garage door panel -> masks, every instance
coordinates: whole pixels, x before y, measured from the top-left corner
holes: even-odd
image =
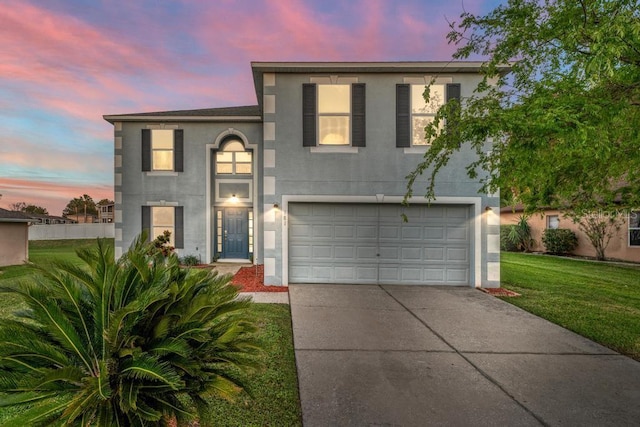
[[[425,226],[424,229],[424,238],[430,240],[444,241],[445,234],[444,230],[441,225],[437,227],[433,226]]]
[[[376,247],[366,246],[361,246],[357,248],[357,259],[360,260],[377,260],[378,256],[377,255],[377,249]]]
[[[428,247],[429,248],[425,248],[425,261],[432,261],[441,262],[445,261],[444,250],[444,248],[440,247],[436,248],[432,248]]]
[[[453,268],[447,268],[447,275],[446,280],[451,283],[468,284],[469,280],[469,276],[468,269],[462,268],[457,269]]]
[[[450,225],[446,227],[446,236],[447,240],[457,240],[468,241],[468,228],[463,226],[450,226]]]
[[[357,225],[357,233],[356,238],[361,239],[367,239],[376,240],[378,236],[378,231],[376,225]]]
[[[467,264],[469,261],[469,252],[468,248],[447,248],[447,252],[446,261],[458,261]]]
[[[352,239],[357,236],[356,235],[356,226],[354,225],[336,225],[334,231],[335,229],[335,237],[338,238],[347,238]]]
[[[289,282],[294,283],[363,283],[398,284],[443,284],[468,285],[470,274],[470,235],[469,208],[460,206],[422,206],[335,204],[318,204],[292,203],[289,207]],[[409,216],[409,222],[403,222],[400,215],[404,212]]]
[[[423,251],[421,247],[417,247],[411,248],[403,247],[401,250],[401,260],[403,261],[407,260],[409,261],[414,260],[421,261],[423,258]]]
[[[331,246],[314,246],[312,252],[314,258],[321,260],[325,259],[328,260],[332,260],[334,257],[333,251],[333,247]]]
[[[336,245],[334,254],[337,259],[348,260],[355,260],[355,247],[353,246],[337,246]]]
[[[400,249],[396,246],[385,246],[380,246],[379,251],[380,257],[380,262],[386,261],[390,261],[394,262],[400,260]]]

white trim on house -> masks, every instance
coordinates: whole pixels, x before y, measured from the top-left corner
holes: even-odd
[[[253,228],[253,255],[254,263],[256,263],[260,255],[260,239],[261,223],[258,219],[260,218],[258,209],[259,165],[260,160],[259,149],[259,144],[251,144],[243,132],[237,129],[231,127],[217,135],[214,143],[205,145],[206,178],[205,193],[205,199],[206,207],[205,211],[206,231],[206,250],[205,254],[207,263],[212,262],[212,243],[213,239],[212,228],[212,212],[213,206],[211,198],[212,175],[212,151],[220,148],[220,144],[227,136],[231,135],[238,136],[242,141],[246,149],[253,149],[252,170],[252,194]]]
[[[289,285],[288,280],[288,211],[289,203],[303,202],[326,203],[343,203],[400,204],[404,201],[404,196],[388,196],[379,194],[368,196],[330,195],[283,195],[281,208],[282,236],[281,252],[282,256],[282,285]],[[473,253],[474,261],[471,267],[474,271],[474,287],[479,288],[482,284],[482,244],[481,240],[482,232],[481,197],[461,197],[441,196],[430,202],[423,197],[413,197],[409,199],[409,204],[450,204],[469,205],[473,206],[473,222],[474,232]]]

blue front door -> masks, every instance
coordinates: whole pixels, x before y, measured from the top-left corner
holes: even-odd
[[[224,208],[223,233],[223,249],[222,258],[234,258],[249,259],[248,236],[248,208]]]

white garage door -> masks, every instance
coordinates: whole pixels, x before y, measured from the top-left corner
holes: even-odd
[[[448,205],[413,205],[405,208],[399,205],[367,204],[293,203],[289,206],[289,283],[351,283],[374,284],[433,284],[470,285],[471,241],[470,208],[466,206]],[[402,211],[408,216],[408,222],[402,222]]]

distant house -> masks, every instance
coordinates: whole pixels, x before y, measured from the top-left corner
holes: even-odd
[[[5,210],[0,208],[0,267],[5,266],[22,264],[28,260],[28,233],[29,223],[34,221],[22,212]]]
[[[109,204],[96,205],[98,212],[98,223],[112,223],[114,219],[114,202]]]
[[[251,63],[257,104],[249,106],[109,115],[103,117],[114,126],[115,252],[119,257],[143,229],[153,237],[168,229],[178,253],[215,261],[263,263],[266,285],[286,285],[290,283],[322,283],[442,285],[500,287],[499,195],[479,193],[481,183],[468,177],[464,168],[477,154],[469,148],[453,155],[436,187],[437,199],[430,204],[421,195],[411,199],[411,206],[403,206],[407,174],[418,165],[428,148],[423,130],[446,100],[468,98],[482,79],[481,62],[381,62]],[[432,84],[430,101],[426,104],[423,93],[427,84]],[[427,177],[421,177],[415,188],[425,188]],[[402,222],[402,212],[410,221]]]
[[[563,211],[558,210],[546,209],[529,217],[528,222],[532,231],[532,236],[535,240],[534,251],[546,251],[542,242],[543,233],[546,229],[559,228],[573,230],[578,239],[578,245],[572,254],[582,256],[595,257],[596,253],[588,238],[572,220],[564,215]],[[623,220],[620,228],[616,234],[612,237],[606,250],[606,258],[635,262],[640,262],[640,211],[631,211]],[[515,224],[523,213],[522,205],[514,208],[506,207],[501,209],[500,220],[502,225]]]
[[[73,221],[72,223],[92,223],[99,222],[98,220],[98,215],[80,213],[78,214],[71,214],[66,216],[66,219]]]
[[[59,216],[55,216],[51,215],[30,213],[23,213],[27,216],[32,219],[34,224],[43,225],[66,224],[73,224],[78,222],[72,219]]]

